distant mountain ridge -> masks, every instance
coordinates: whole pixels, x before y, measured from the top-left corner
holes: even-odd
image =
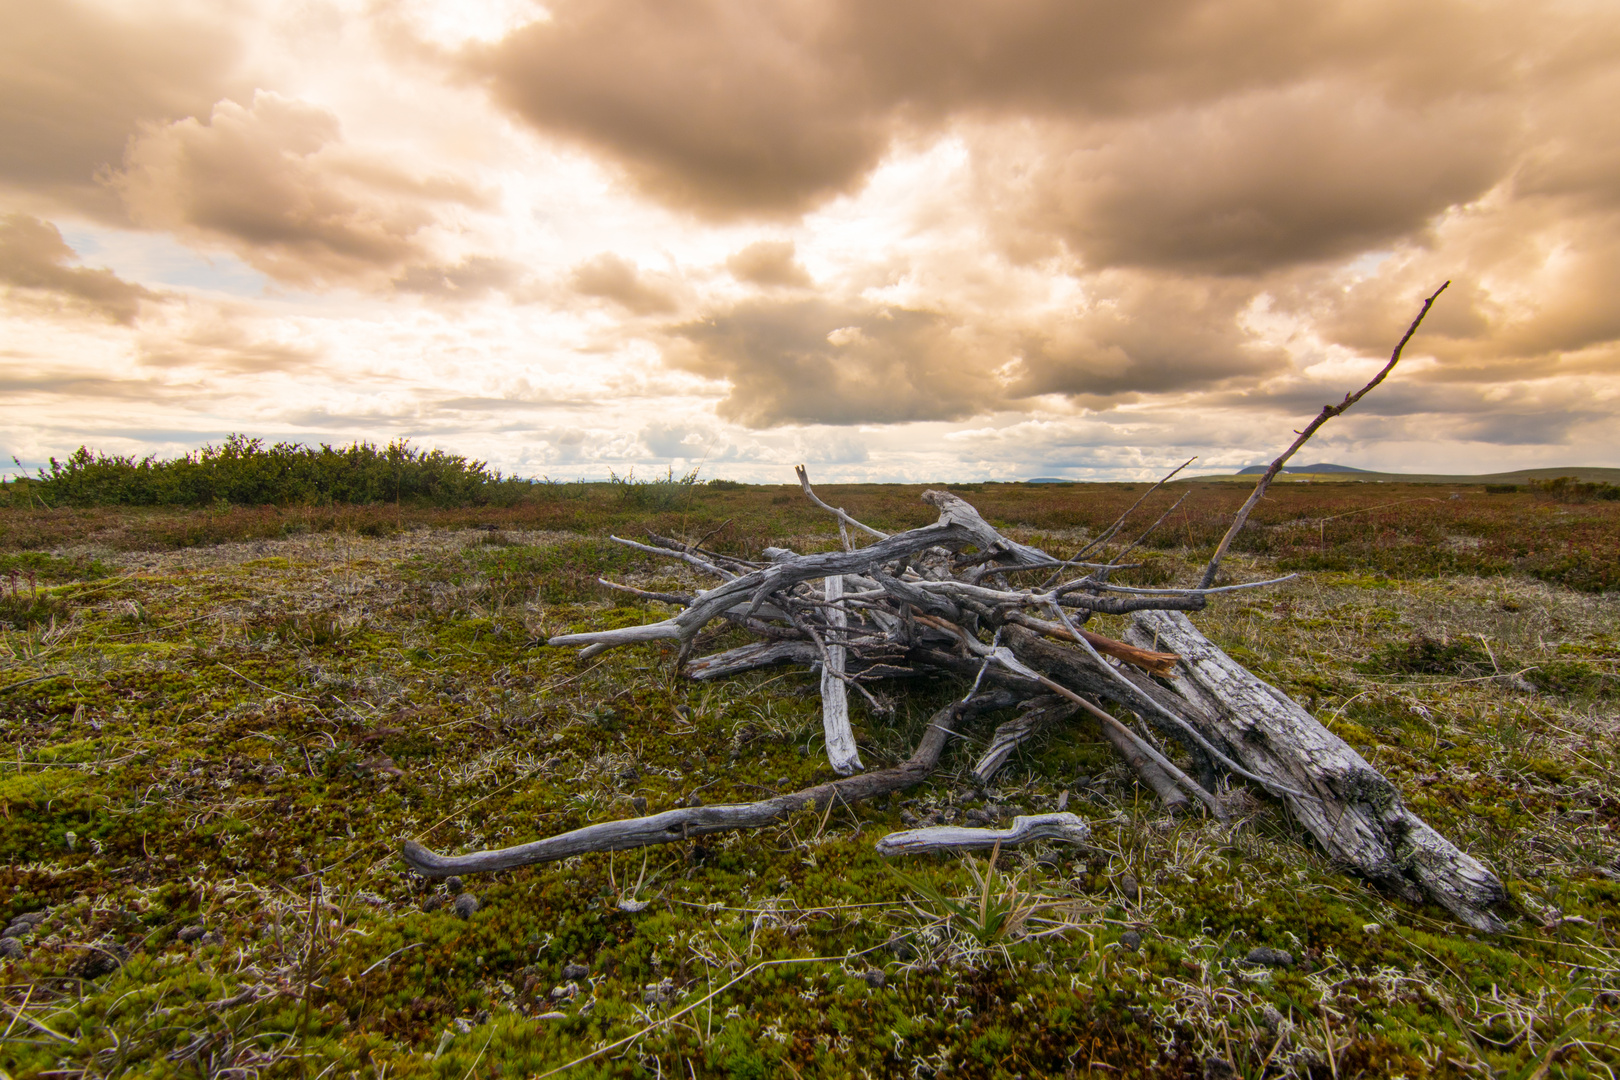
[[[1281,471],[1285,473],[1365,473],[1370,471],[1329,463],[1322,463],[1313,465],[1299,466],[1284,466]],[[1270,467],[1267,465],[1256,465],[1240,469],[1236,475],[1253,475],[1262,474]]]

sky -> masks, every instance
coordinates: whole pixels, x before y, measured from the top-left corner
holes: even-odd
[[[1319,435],[1304,458],[1389,471],[1472,473],[1620,460],[1620,10],[1609,0],[1161,0],[884,0],[562,0],[0,1],[0,457],[32,467],[83,445],[109,453],[171,456],[232,433],[310,443],[407,438],[525,476],[591,480],[630,470],[788,484],[799,461],[822,481],[961,481],[1045,476],[1138,480],[1198,454],[1195,471],[1223,472],[1272,459],[1309,418],[1375,373],[1427,295],[1451,280],[1392,379]]]

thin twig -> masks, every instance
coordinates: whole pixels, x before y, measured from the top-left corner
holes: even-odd
[[[1120,529],[1131,514],[1149,497],[1177,474],[1197,459],[1196,455],[1175,468],[1153,485],[1106,529],[1103,533],[1086,545],[1070,560],[1065,561],[1064,565],[1075,565],[1077,560],[1106,543]],[[1051,587],[1059,575],[1055,573],[1043,584],[1042,589]]]
[[[1450,284],[1449,280],[1424,301],[1422,308],[1393,351],[1390,359],[1374,378],[1358,391],[1347,395],[1341,404],[1324,406],[1317,418],[1302,431],[1292,445],[1270,465],[1238,512],[1227,532],[1220,541],[1201,579],[1201,588],[1209,589],[1218,574],[1221,562],[1234,538],[1243,528],[1253,508],[1289,459],[1329,420],[1343,413],[1384,380],[1397,364],[1403,351],[1437,298]]]

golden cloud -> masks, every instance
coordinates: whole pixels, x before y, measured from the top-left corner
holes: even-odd
[[[7,286],[7,297],[28,307],[89,312],[126,326],[135,322],[142,302],[160,299],[158,294],[138,284],[125,281],[108,269],[70,266],[77,256],[55,225],[23,213],[13,213],[0,217],[0,284]]]
[[[664,355],[676,367],[730,383],[730,394],[719,406],[720,415],[752,427],[797,424],[895,423],[919,420],[960,419],[979,413],[1003,397],[992,372],[1003,359],[996,342],[984,340],[968,326],[937,311],[864,304],[840,304],[821,299],[787,300],[752,299],[704,319],[669,328],[674,340]]]
[[[781,286],[807,288],[814,285],[806,269],[796,260],[796,247],[793,241],[766,241],[755,242],[729,256],[726,262],[727,269],[740,281],[767,286]]]
[[[214,106],[207,123],[191,118],[149,129],[129,146],[123,171],[114,179],[136,221],[149,227],[167,229],[198,243],[227,246],[255,267],[280,280],[295,283],[375,280],[432,255],[421,233],[437,221],[436,208],[443,203],[480,204],[485,198],[473,187],[450,178],[414,176],[399,169],[377,154],[360,151],[344,143],[338,118],[329,110],[260,90],[247,107],[225,99]]]
[[[666,314],[676,311],[677,303],[670,285],[640,271],[636,265],[613,253],[603,253],[576,266],[571,272],[569,282],[573,290],[581,295],[611,300],[635,315]]]
[[[240,41],[224,26],[165,9],[137,17],[110,6],[57,1],[0,0],[0,148],[0,187],[37,205],[72,209],[108,220],[122,219],[123,209],[116,196],[97,180],[104,170],[119,165],[127,142],[144,123],[163,122],[204,112],[220,97],[235,90]]]

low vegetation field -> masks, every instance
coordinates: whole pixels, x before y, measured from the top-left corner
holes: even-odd
[[[692,588],[684,571],[608,542],[649,529],[736,551],[833,548],[836,531],[795,489],[665,480],[650,483],[501,485],[499,498],[396,497],[360,506],[315,499],[72,506],[35,485],[8,485],[0,512],[0,791],[0,1068],[12,1077],[810,1077],[1283,1076],[1614,1077],[1620,1057],[1620,503],[1582,485],[1518,490],[1366,483],[1279,485],[1227,561],[1234,581],[1297,571],[1285,585],[1222,597],[1194,621],[1235,657],[1303,703],[1396,783],[1417,813],[1498,872],[1511,892],[1511,932],[1481,940],[1437,910],[1382,896],[1326,861],[1277,803],[1231,786],[1232,822],[1164,816],[1088,721],[1029,746],[985,789],[967,771],[996,717],[962,733],[929,783],[888,800],[801,816],[778,828],[439,883],[411,876],[397,854],[406,838],[449,853],[503,845],[681,804],[749,801],[828,778],[814,680],[779,669],[712,685],[683,681],[667,648],[625,649],[588,660],[540,644],[550,633],[651,621],[665,611],[603,590],[599,574],[651,589]],[[1144,493],[1146,485],[955,486],[1004,532],[1054,551],[1071,551]],[[885,863],[872,842],[912,822],[984,822],[1061,803],[1091,821],[1093,844]],[[1247,488],[1193,483],[1156,494],[1131,520],[1139,530],[1189,491],[1145,546],[1135,584],[1188,584]],[[963,690],[946,682],[889,686],[891,718],[853,708],[862,757],[873,768],[906,758],[931,711]],[[886,530],[931,521],[915,486],[822,489],[825,499]]]

